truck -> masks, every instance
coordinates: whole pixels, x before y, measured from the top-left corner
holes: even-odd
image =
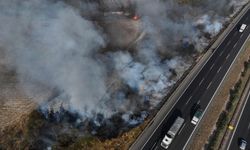
[[[239,30],[239,32],[243,32],[247,26],[246,24],[242,24]]]
[[[203,110],[199,108],[195,113],[191,121],[191,122],[193,125],[197,125],[197,124],[199,121],[203,113]]]
[[[184,119],[178,116],[170,128],[167,133],[164,137],[161,143],[161,146],[165,149],[167,149],[173,140],[176,135],[179,131],[184,123]]]

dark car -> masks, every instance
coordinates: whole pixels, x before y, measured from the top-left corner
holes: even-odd
[[[245,150],[247,145],[247,142],[243,139],[241,139],[239,145],[239,147],[241,150]]]

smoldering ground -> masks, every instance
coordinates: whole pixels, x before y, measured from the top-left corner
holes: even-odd
[[[100,127],[102,123],[110,126],[112,121],[105,122],[118,114],[125,125],[136,125],[141,123],[152,109],[153,111],[175,83],[194,61],[193,55],[197,55],[208,45],[210,40],[222,29],[224,24],[229,20],[229,16],[239,9],[248,0],[224,0],[220,1],[212,0],[207,0],[193,4],[180,4],[173,0],[163,1],[138,0],[132,1],[89,1],[79,0],[71,1],[47,0],[43,1],[38,0],[12,1],[0,0],[0,46],[7,58],[6,65],[17,73],[20,86],[26,90],[27,94],[40,104],[40,111],[47,116],[51,112],[67,111],[77,115],[80,122],[86,119],[92,119],[96,126]],[[98,22],[98,17],[105,21],[104,13],[117,11],[122,12],[126,10],[130,11],[132,6],[133,13],[137,14],[141,17],[138,21],[141,26],[137,29],[146,34],[133,46],[132,50],[125,47],[107,49],[108,43],[112,42],[105,31],[107,27]],[[117,125],[116,130],[124,126]],[[117,36],[119,32],[112,30]]]

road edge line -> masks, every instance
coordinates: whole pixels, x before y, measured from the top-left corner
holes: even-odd
[[[239,118],[237,121],[236,126],[233,128],[236,130],[234,130],[229,142],[227,147],[226,150],[228,150],[230,147],[232,140],[237,129],[239,123],[241,119],[243,112],[245,109],[245,107],[248,101],[246,100],[248,99],[250,95],[250,91],[249,91],[244,103],[243,108],[241,111]]]
[[[189,138],[183,148],[183,150],[186,149],[187,146],[190,141],[190,140],[192,137],[201,120],[203,119],[203,117],[205,114],[209,106],[213,100],[214,97],[218,91],[218,90],[226,77],[228,73],[231,69],[231,68],[238,56],[242,50],[247,41],[249,40],[250,34],[249,34],[247,38],[241,47],[241,48],[231,64],[229,68],[224,76],[216,90],[213,95],[209,103],[204,111],[203,116],[202,114],[201,118],[198,123],[195,127],[193,131],[189,137]]]
[[[199,69],[196,73],[193,78],[188,84],[176,101],[175,101],[170,109],[158,125],[153,131],[150,135],[146,142],[142,145],[141,149],[143,149],[145,145],[149,140],[155,132],[156,130],[161,124],[165,119],[167,115],[168,115],[179,100],[181,97],[185,92],[190,85],[200,72],[210,59],[214,54],[215,52],[223,42],[225,40],[229,33],[231,33],[234,28],[238,22],[239,22],[249,9],[250,8],[246,8],[248,9],[239,17],[235,23],[234,24],[234,19],[228,26],[230,29],[229,30],[223,37],[217,45],[214,51],[213,49],[212,52],[208,58],[207,57],[204,63]],[[154,117],[148,124],[145,128],[145,129],[149,127],[150,124],[151,126],[153,122],[154,124]],[[213,45],[216,44],[216,41],[214,41],[214,43],[207,51],[203,56],[207,54],[206,53],[208,53],[210,49],[212,49]],[[130,146],[129,145],[129,150],[132,150],[133,145],[135,145],[137,140]],[[137,138],[137,139],[141,137],[143,135],[144,129],[143,131]],[[166,104],[167,106],[167,100],[162,106],[161,108]],[[246,4],[245,7],[248,7],[248,5],[250,4]],[[244,11],[244,8],[245,10],[244,5],[242,11]],[[155,116],[160,112],[158,111],[156,115]],[[233,25],[230,27],[230,26],[232,23]],[[220,34],[223,35],[223,32]],[[238,15],[241,13],[240,11]],[[189,76],[187,74],[187,76],[185,78]],[[227,29],[226,27],[225,32]],[[219,39],[220,35],[218,38]],[[170,97],[171,99],[171,96]]]

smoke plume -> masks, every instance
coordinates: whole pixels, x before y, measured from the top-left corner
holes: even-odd
[[[106,91],[104,80],[106,76],[105,69],[95,56],[99,49],[105,45],[104,40],[97,28],[90,22],[81,17],[77,11],[63,3],[53,3],[48,1],[32,0],[21,2],[15,0],[11,1],[0,0],[0,47],[5,50],[9,61],[9,66],[16,69],[22,86],[27,89],[30,94],[35,93],[29,86],[35,83],[37,85],[31,87],[39,86],[39,84],[44,85],[51,89],[55,88],[66,95],[65,99],[70,99],[69,102],[72,110],[80,112],[90,112],[95,109],[99,101]]]
[[[67,0],[63,1],[55,0],[27,0],[23,1],[13,0],[0,0],[0,47],[6,55],[7,59],[6,65],[17,72],[21,87],[26,89],[27,94],[37,100],[43,112],[66,110],[72,112],[77,113],[83,118],[93,118],[98,114],[102,114],[106,118],[118,113],[123,113],[122,120],[135,124],[145,119],[145,112],[155,108],[175,83],[190,66],[195,61],[192,57],[202,52],[212,38],[222,29],[224,24],[230,19],[230,15],[234,14],[248,0],[207,0],[189,4],[181,4],[174,0],[163,1],[159,0],[154,1],[148,0],[114,0],[101,1]],[[138,30],[143,33],[131,47],[108,48],[107,43],[113,43],[105,31],[108,27],[102,22],[113,20],[109,18],[126,19],[131,23],[137,22],[129,17],[137,15],[141,18],[137,21],[140,26]],[[141,117],[137,121],[130,118],[134,112],[142,112]],[[120,33],[113,30],[114,34]],[[106,16],[110,14],[114,16]]]

